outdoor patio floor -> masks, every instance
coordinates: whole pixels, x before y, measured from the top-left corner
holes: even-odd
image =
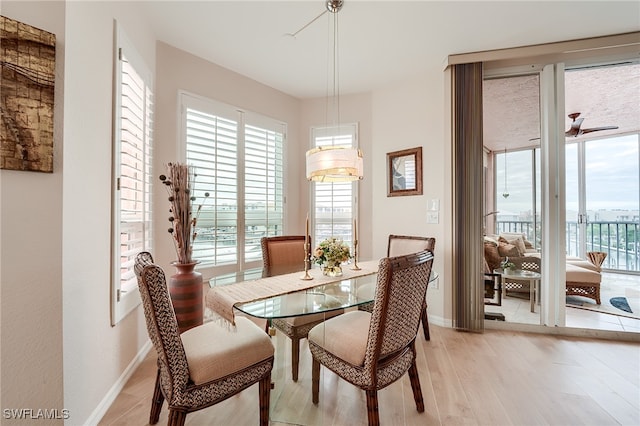
[[[622,274],[603,271],[601,287],[601,306],[597,305],[593,299],[577,296],[567,296],[566,327],[594,329],[598,330],[640,332],[640,275]],[[508,295],[502,299],[502,306],[485,305],[485,312],[502,313],[505,317],[505,321],[509,322],[527,324],[540,324],[540,306],[536,305],[534,313],[530,312],[529,292],[522,294]],[[633,313],[626,312],[611,305],[610,299],[614,297],[625,297]]]

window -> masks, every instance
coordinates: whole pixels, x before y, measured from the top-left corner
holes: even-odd
[[[640,186],[640,135],[636,133],[580,140],[566,145],[566,225],[567,251],[569,255],[585,258],[588,251],[599,251],[608,253],[602,268],[616,271],[628,271],[639,272],[640,247],[639,238],[640,223],[638,219]]]
[[[340,238],[352,248],[352,242],[353,220],[357,217],[356,204],[357,190],[357,182],[339,182],[335,183],[321,182],[314,182],[312,203],[313,219],[312,241],[314,245],[327,238],[332,236]],[[357,123],[331,127],[312,127],[312,147],[337,146],[352,148],[357,148]]]
[[[498,228],[496,233],[509,232],[524,233],[530,242],[538,242],[539,230],[536,226],[536,219],[539,215],[539,205],[536,201],[536,189],[535,180],[539,163],[534,161],[540,150],[532,148],[521,150],[495,154],[496,210],[498,211],[496,223]]]
[[[112,325],[114,325],[140,303],[136,277],[133,269],[136,253],[145,250],[151,250],[152,225],[151,220],[151,174],[153,98],[151,73],[120,28],[116,28],[115,58],[113,170],[114,185],[113,194],[112,291]]]
[[[262,236],[284,235],[284,143],[286,132],[286,124],[263,116],[182,92],[180,97],[182,109],[182,131],[187,163],[195,167],[196,178],[194,187],[196,203],[203,205],[198,221],[197,236],[194,242],[194,258],[200,261],[200,271],[213,276],[213,270],[222,273],[241,270],[261,265],[262,257],[260,242]],[[210,196],[205,201],[204,192],[209,192]]]

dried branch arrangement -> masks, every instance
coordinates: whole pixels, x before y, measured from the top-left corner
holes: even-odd
[[[161,181],[166,187],[169,197],[171,215],[169,221],[171,225],[168,231],[172,236],[178,259],[177,264],[184,264],[193,262],[192,256],[193,244],[197,236],[197,221],[204,202],[209,197],[209,193],[205,191],[203,203],[199,204],[194,215],[193,208],[193,204],[196,200],[195,196],[192,192],[193,185],[196,175],[192,167],[185,164],[177,163],[167,163],[167,175],[162,175],[159,177]]]

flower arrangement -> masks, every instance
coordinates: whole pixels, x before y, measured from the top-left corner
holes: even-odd
[[[196,196],[192,192],[193,183],[196,176],[192,167],[185,164],[177,163],[167,163],[167,175],[160,175],[160,180],[166,187],[169,197],[171,215],[168,219],[171,225],[168,231],[172,236],[178,259],[177,264],[187,264],[193,262],[192,255],[193,243],[197,236],[197,220],[203,205],[209,195],[208,191],[204,193],[204,199],[200,205],[193,212],[193,204],[196,200]]]
[[[330,237],[330,238],[323,240],[315,249],[313,254],[312,261],[324,267],[323,272],[328,273],[332,272],[337,274],[341,273],[340,263],[345,262],[351,258],[349,246],[344,243],[342,239],[335,237]]]
[[[501,268],[504,270],[509,269],[513,269],[515,268],[515,264],[513,262],[512,263],[508,257],[504,257],[506,258],[500,263]]]

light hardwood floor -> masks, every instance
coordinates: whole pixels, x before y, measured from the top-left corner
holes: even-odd
[[[381,425],[640,425],[640,344],[486,329],[482,334],[461,332],[431,325],[431,341],[425,341],[421,329],[417,340],[418,354],[417,362],[425,405],[425,413],[416,413],[408,376],[379,392]],[[322,368],[320,402],[316,407],[311,403],[310,376],[310,355],[304,339],[301,348],[300,380],[296,383],[291,382],[287,358],[289,340],[278,335],[274,339],[276,354],[286,358],[277,361],[274,370],[276,386],[272,393],[271,425],[305,424],[320,425],[366,425],[366,409],[364,393]],[[155,354],[153,349],[134,374],[101,421],[100,425],[148,425],[150,403],[156,371]],[[213,407],[187,415],[186,425],[258,425],[258,394],[256,385]],[[159,424],[167,424],[167,410],[165,402]]]

